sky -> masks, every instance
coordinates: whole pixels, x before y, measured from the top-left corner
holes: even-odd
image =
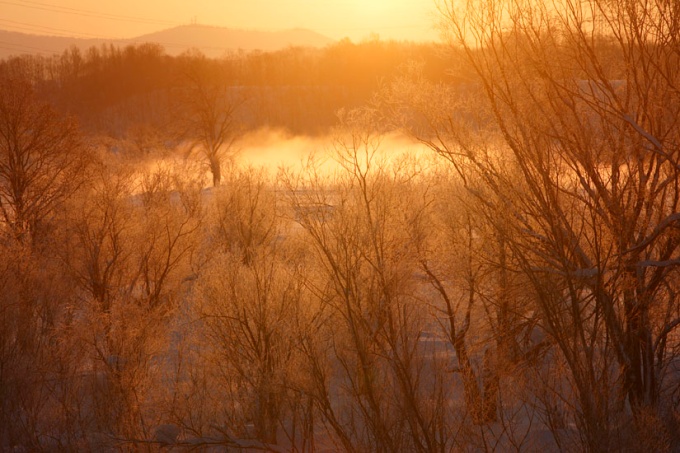
[[[87,38],[122,39],[131,38],[179,25],[194,23],[234,28],[272,31],[300,28],[311,29],[334,39],[348,38],[357,41],[376,35],[383,39],[411,40],[416,41],[437,40],[435,0],[121,0],[111,1],[79,0],[0,0],[0,29],[29,33]]]

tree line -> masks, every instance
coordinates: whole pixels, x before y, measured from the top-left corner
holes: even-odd
[[[129,134],[142,126],[164,132],[172,128],[171,119],[177,99],[192,81],[185,76],[198,66],[216,73],[214,83],[247,92],[251,102],[240,114],[251,129],[267,127],[287,129],[296,134],[325,134],[335,122],[335,111],[342,107],[357,106],[367,101],[382,81],[388,80],[412,59],[423,60],[429,75],[436,80],[444,79],[447,70],[441,45],[383,41],[375,39],[354,43],[346,39],[322,49],[292,47],[275,52],[233,51],[217,59],[207,58],[195,49],[176,57],[167,55],[161,45],[153,44],[130,45],[124,48],[104,45],[83,51],[74,47],[57,56],[23,56],[10,59],[3,64],[27,64],[32,81],[40,84],[39,93],[63,111],[76,116],[86,130],[118,138]]]

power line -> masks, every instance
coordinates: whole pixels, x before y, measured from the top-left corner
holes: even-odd
[[[100,12],[89,10],[79,9],[26,0],[19,0],[15,1],[0,1],[0,4],[10,5],[15,6],[58,13],[75,15],[87,17],[92,17],[118,21],[162,25],[179,25],[179,23],[169,21],[147,18],[122,15]]]
[[[28,0],[17,0],[20,6],[32,8],[38,8],[50,11],[67,14],[84,15],[94,17],[98,17],[112,20],[127,21],[131,22],[155,24],[168,25],[177,25],[176,22],[161,20],[152,18],[133,16],[122,15],[90,10],[80,9],[55,5]]]
[[[29,31],[40,32],[48,31],[48,32],[52,33],[56,32],[61,34],[58,36],[68,37],[90,39],[88,38],[109,39],[114,39],[116,38],[106,37],[99,35],[81,32],[75,32],[70,30],[37,25],[5,19],[0,19],[0,23],[7,23],[13,28]]]

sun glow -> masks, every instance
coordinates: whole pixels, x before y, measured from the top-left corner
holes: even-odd
[[[370,0],[366,1],[358,1],[355,5],[356,14],[364,20],[371,20],[382,21],[389,20],[394,13],[394,7],[395,3],[388,0]]]

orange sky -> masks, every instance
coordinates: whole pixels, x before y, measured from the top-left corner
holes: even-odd
[[[64,35],[92,38],[130,38],[177,25],[192,23],[193,19],[200,24],[263,30],[278,30],[294,28],[309,28],[335,39],[347,37],[357,41],[376,33],[382,38],[414,40],[435,40],[439,37],[434,26],[436,21],[434,0],[162,0],[124,0],[106,1],[84,0],[0,0],[0,29],[39,34]]]

